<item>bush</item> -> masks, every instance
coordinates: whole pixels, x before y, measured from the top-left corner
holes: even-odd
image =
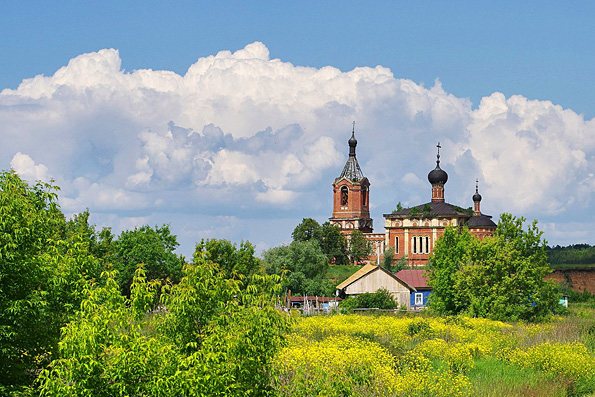
[[[364,293],[355,297],[351,297],[342,301],[340,304],[341,311],[345,313],[353,312],[353,310],[357,308],[378,309],[389,310],[397,308],[397,303],[392,294],[387,289],[382,288],[373,293]]]

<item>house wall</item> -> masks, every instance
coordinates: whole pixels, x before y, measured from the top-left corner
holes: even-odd
[[[364,293],[373,293],[383,287],[393,295],[399,306],[405,305],[409,310],[410,304],[410,290],[404,285],[400,283],[395,279],[378,268],[379,269],[370,273],[351,284],[345,288],[346,295],[356,295]]]
[[[431,295],[431,290],[418,290],[417,292],[411,291],[410,298],[410,307],[412,308],[416,307],[415,304],[415,297],[416,293],[422,293],[423,295],[423,305],[420,307],[424,307],[427,306],[429,296]],[[419,307],[421,306],[416,306]]]

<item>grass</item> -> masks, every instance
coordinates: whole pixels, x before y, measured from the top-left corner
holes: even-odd
[[[350,276],[361,268],[360,266],[352,265],[330,265],[327,271],[327,278],[331,280],[336,286],[345,280]]]
[[[491,357],[475,359],[475,367],[469,374],[469,378],[473,386],[474,396],[497,397],[530,396],[541,397],[547,397],[566,396],[567,385],[560,381],[560,379],[529,368],[522,369],[509,365]]]

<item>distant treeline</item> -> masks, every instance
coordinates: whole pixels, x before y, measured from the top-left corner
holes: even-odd
[[[548,262],[552,265],[580,265],[595,264],[595,246],[591,246],[588,244],[576,244],[563,247],[558,245],[554,247],[547,247],[546,251],[548,258]]]

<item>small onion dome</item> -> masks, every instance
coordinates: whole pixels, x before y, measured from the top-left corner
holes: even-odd
[[[429,181],[432,185],[437,184],[444,184],[448,181],[448,176],[446,172],[439,167],[439,164],[437,164],[436,168],[429,173],[428,175],[428,179]]]
[[[357,140],[354,135],[354,132],[352,132],[352,135],[348,142],[349,146],[351,147],[355,147],[357,144]]]
[[[476,202],[480,202],[482,200],[482,196],[476,191],[476,192],[473,196],[473,201]]]

